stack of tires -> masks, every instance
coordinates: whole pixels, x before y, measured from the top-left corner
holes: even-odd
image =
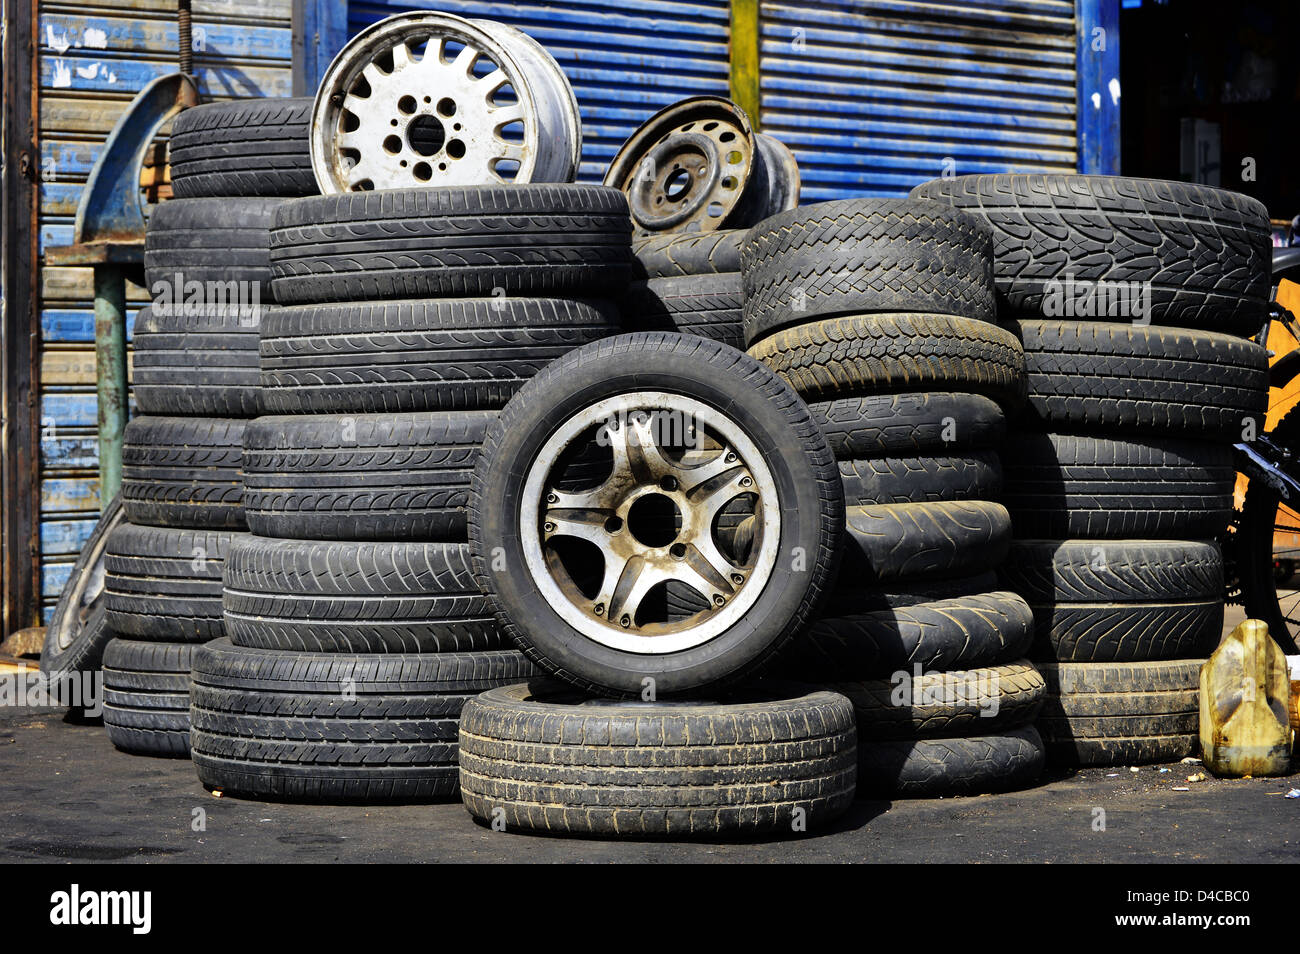
[[[128,523],[115,528],[106,545],[107,624],[119,635],[104,649],[105,723],[114,745],[131,752],[180,756],[189,752],[189,675],[195,646],[222,635],[221,583],[224,562],[246,526],[242,504],[241,451],[246,422],[258,413],[258,332],[262,312],[271,298],[269,251],[272,217],[284,197],[315,191],[305,144],[310,98],[210,104],[187,110],[176,119],[170,143],[173,199],[155,208],[146,235],[145,274],[153,302],[136,316],[133,339],[134,399],[141,414],[128,424],[123,449],[122,501]]]
[[[548,185],[381,191],[310,197],[284,203],[276,217],[271,255],[277,306],[262,321],[260,351],[263,416],[250,423],[244,433],[245,506],[250,534],[233,543],[226,562],[224,604],[226,635],[195,656],[192,754],[203,784],[239,796],[302,800],[415,800],[448,797],[456,792],[458,718],[465,701],[483,691],[525,680],[536,670],[502,635],[470,570],[466,536],[468,483],[487,429],[515,390],[553,357],[618,331],[617,311],[606,297],[628,277],[631,229],[621,193],[586,186]]]
[[[915,197],[947,202],[992,228],[1000,318],[1024,344],[1029,401],[1004,454],[1005,493],[1016,537],[1002,572],[1003,583],[1023,595],[1035,611],[1034,653],[1049,683],[1049,699],[1039,723],[1053,759],[1068,765],[1113,765],[1175,760],[1193,753],[1198,740],[1197,693],[1199,666],[1220,640],[1224,607],[1223,560],[1216,542],[1230,522],[1235,477],[1231,445],[1257,435],[1267,403],[1267,353],[1250,339],[1265,322],[1269,292],[1270,230],[1264,206],[1242,195],[1197,185],[1113,177],[1041,175],[984,175],[932,181],[912,191]]]
[[[1032,639],[1032,615],[1023,598],[1000,587],[994,573],[1011,544],[1011,519],[999,499],[1003,472],[999,452],[1008,413],[1018,410],[1024,395],[1024,359],[1019,341],[995,324],[991,235],[981,222],[937,203],[913,200],[849,200],[818,204],[773,216],[750,231],[741,246],[745,333],[750,353],[784,378],[806,401],[836,456],[846,502],[847,554],[827,607],[785,654],[785,673],[832,685],[855,701],[859,734],[859,793],[865,795],[936,795],[986,791],[1024,784],[1036,778],[1044,763],[1043,745],[1032,723],[1045,691],[1042,678],[1024,658]]]
[[[747,231],[743,229],[726,229],[711,232],[673,233],[652,236],[634,243],[634,266],[637,279],[628,286],[620,301],[628,331],[660,330],[700,336],[744,350],[744,340],[739,243]]]

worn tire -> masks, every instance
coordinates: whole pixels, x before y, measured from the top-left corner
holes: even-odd
[[[249,283],[240,302],[250,301],[255,292],[260,303],[272,301],[270,254],[271,227],[276,210],[284,200],[276,198],[245,198],[175,199],[158,204],[151,214],[146,232],[144,262],[146,285],[156,301],[161,288],[169,292],[173,304],[189,297],[184,286],[192,282],[206,283],[217,282],[228,288],[231,282]]]
[[[767,218],[748,233],[741,246],[746,341],[752,344],[783,328],[829,316],[883,312],[915,312],[953,315],[983,321],[995,319],[991,233],[985,223],[938,203],[884,198],[835,200],[794,209]]]
[[[125,429],[122,468],[122,500],[127,519],[135,524],[170,527],[241,529],[245,528],[241,466],[245,420],[225,418],[143,417],[132,418]]]
[[[492,410],[336,416],[261,417],[249,423],[244,444],[245,507],[250,529],[259,536],[306,539],[363,540],[405,539],[455,541],[464,540],[470,476],[488,426],[497,416]]]
[[[1270,291],[1271,233],[1267,208],[1256,200],[1230,191],[1188,183],[1098,175],[993,174],[932,180],[913,189],[912,197],[946,202],[986,221],[992,230],[999,309],[1003,317],[1041,318],[1050,283],[1064,283],[1071,274],[1076,282],[1142,282],[1151,284],[1150,323],[1252,335],[1264,324]]]
[[[552,360],[575,348],[619,332],[618,314],[611,303],[565,299],[511,298],[472,298],[286,306],[271,309],[265,318],[260,347],[264,406],[268,413],[319,413],[465,410],[501,408],[525,381]]]
[[[116,633],[139,640],[171,642],[201,642],[223,635],[221,597],[223,568],[234,534],[218,530],[186,530],[123,524],[114,530],[107,544],[105,593],[108,625]]]
[[[271,540],[245,535],[233,541],[226,560],[223,597],[225,630],[235,645],[272,650],[367,653],[390,652],[460,652],[499,649],[506,645],[493,619],[491,606],[473,579],[466,543],[366,542]]]
[[[103,662],[103,718],[109,739],[119,749],[132,753],[168,757],[187,757],[189,753],[189,700],[190,670],[194,643],[145,642],[116,638],[106,646]]]
[[[619,305],[628,331],[672,331],[704,337],[744,350],[741,314],[741,294],[739,272],[653,279],[628,285]]]
[[[1224,612],[1223,558],[1216,543],[1164,541],[1016,540],[1000,572],[1003,585],[1023,595],[1035,613],[1035,659],[1075,662],[1131,662],[1208,656],[1220,641]]]
[[[837,461],[844,487],[846,507],[854,507],[958,500],[991,499],[998,497],[1002,482],[1000,461],[996,451],[984,450],[955,456],[896,457]]]
[[[984,735],[1033,723],[1046,697],[1046,682],[1031,662],[1020,660],[996,666],[947,672],[897,673],[889,679],[832,684],[830,688],[846,696],[854,704],[860,740],[893,740]]]
[[[291,197],[313,195],[319,191],[310,165],[309,132],[313,97],[269,98],[205,104],[183,111],[173,123],[169,146],[170,180],[174,194],[180,198],[248,196]]]
[[[276,300],[283,304],[502,295],[540,296],[575,293],[590,294],[614,291],[631,277],[630,220],[625,196],[617,190],[594,185],[534,184],[528,185],[374,191],[312,197],[285,202],[276,219],[272,242]]]
[[[816,402],[809,404],[809,411],[839,460],[882,457],[918,457],[933,453],[949,454],[962,451],[999,448],[1005,436],[1005,414],[996,402],[982,395],[932,391],[916,393],[883,394]]]
[[[1021,344],[1009,331],[983,321],[936,314],[875,314],[816,320],[775,334],[750,347],[748,352],[780,375],[807,401],[821,401],[888,393],[930,391],[959,391],[985,395],[1007,408],[1019,407],[1024,397],[1024,359]]]
[[[1028,388],[1027,418],[1045,430],[1076,430],[1092,433],[1134,433],[1149,436],[1169,436],[1237,442],[1262,431],[1269,390],[1268,352],[1254,342],[1230,335],[1179,329],[1077,321],[1024,321],[1015,326],[1024,347]]]
[[[457,787],[457,721],[464,703],[485,690],[531,677],[535,671],[518,652],[387,654],[353,654],[270,651],[236,646],[223,639],[203,645],[194,655],[191,697],[192,755],[202,785],[226,794],[258,799],[315,802],[430,801],[453,797]]]
[[[724,229],[707,232],[683,233],[663,233],[634,241],[632,246],[634,276],[641,280],[741,272],[740,246],[747,229]]]
[[[162,312],[146,306],[136,316],[132,342],[133,392],[138,408],[147,414],[223,417],[251,417],[259,413],[259,326],[262,309],[203,307],[196,314],[180,308]]]
[[[979,500],[851,507],[846,510],[846,547],[839,577],[840,587],[872,587],[899,581],[958,577],[983,572],[1002,563],[1012,539],[1012,526],[1009,514],[1001,504]]]
[[[572,691],[540,681],[488,691],[466,705],[460,725],[461,798],[472,815],[485,823],[504,816],[506,830],[641,838],[695,837],[787,831],[801,815],[810,828],[825,825],[850,807],[855,785],[856,737],[852,707],[844,697],[825,691],[775,700],[663,705],[636,703],[587,704]]]
[[[1032,642],[1032,613],[1022,598],[1011,592],[997,591],[835,617],[827,617],[813,621],[782,655],[788,671],[803,679],[832,680],[887,679],[900,670],[944,671],[983,668],[1022,658]]]
[[[776,376],[742,352],[704,339],[674,334],[644,333],[616,337],[575,351],[553,363],[518,392],[489,433],[474,478],[469,530],[479,586],[492,595],[502,629],[540,666],[571,684],[595,693],[636,697],[643,691],[643,678],[653,678],[660,697],[713,690],[742,680],[762,666],[805,623],[833,578],[843,531],[843,493],[833,457],[797,395]],[[749,443],[768,471],[781,520],[776,553],[803,553],[802,566],[770,562],[766,580],[745,612],[736,614],[709,640],[669,652],[617,647],[595,639],[566,618],[591,609],[551,605],[529,567],[519,519],[525,484],[548,439],[565,424],[601,402],[658,389],[685,396],[722,417]],[[747,595],[727,582],[732,608]],[[602,616],[598,622],[582,621],[624,635]],[[690,628],[677,633],[689,644]]]
[[[1199,741],[1199,673],[1205,659],[1119,663],[1075,663],[1043,664],[1041,668],[1048,685],[1048,697],[1038,721],[1052,763],[1064,765],[1124,765],[1177,761],[1194,753]]]
[[[938,797],[990,793],[1028,786],[1038,778],[1047,763],[1043,740],[1034,726],[1023,726],[1005,732],[962,738],[927,739],[863,742],[859,746],[859,797]]]
[[[1132,440],[1021,432],[1012,437],[1002,455],[1005,501],[1018,537],[1057,539],[1076,537],[1095,539],[1213,539],[1223,532],[1230,518],[1235,474],[1231,448],[1227,445],[1160,438]]]

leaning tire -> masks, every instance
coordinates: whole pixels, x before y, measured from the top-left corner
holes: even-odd
[[[248,283],[235,289],[242,303],[249,304],[255,292],[260,303],[272,301],[270,254],[271,227],[276,210],[283,200],[276,198],[200,198],[171,200],[157,205],[151,215],[146,233],[144,263],[147,286],[157,302],[161,294],[169,295],[172,308],[188,299],[190,283],[203,283],[205,298],[210,283],[220,283],[228,296],[229,282]]]
[[[1131,662],[1208,656],[1220,641],[1224,612],[1223,559],[1214,543],[1173,541],[1016,540],[1000,572],[1004,585],[1024,596],[1035,613],[1035,659],[1072,662]]]
[[[192,755],[201,783],[207,788],[247,798],[312,802],[427,801],[453,797],[457,787],[457,722],[464,704],[480,692],[531,677],[535,671],[518,652],[387,654],[326,654],[251,649],[217,639],[195,652],[191,695]]]
[[[161,311],[146,306],[136,316],[132,341],[133,391],[139,409],[149,414],[224,417],[250,417],[259,413],[259,328],[261,309],[207,307]]]
[[[1001,733],[959,738],[864,742],[859,745],[859,797],[936,797],[1004,791],[1029,785],[1041,774],[1046,762],[1043,740],[1035,727],[1026,726]]]
[[[1041,318],[1044,314],[1044,298],[1066,283],[1139,282],[1150,284],[1150,310],[1144,317],[1154,324],[1254,335],[1265,321],[1270,289],[1271,234],[1267,209],[1258,201],[1230,191],[1188,183],[1094,175],[995,174],[932,180],[912,190],[912,197],[946,202],[986,221],[992,228],[999,311],[1003,317]]]
[[[174,194],[180,198],[251,196],[296,197],[316,194],[318,190],[310,164],[309,127],[314,98],[310,97],[269,98],[205,104],[183,111],[174,122],[169,143],[170,179]]]
[[[1126,440],[1055,434],[1014,434],[1003,453],[1004,499],[1011,514],[1017,536],[1025,538],[1154,539],[1213,539],[1223,532],[1230,517],[1235,473],[1230,446],[1159,438]]]
[[[824,825],[847,810],[853,799],[856,751],[852,708],[844,697],[823,690],[796,698],[686,705],[589,704],[562,687],[538,681],[488,691],[466,705],[461,722],[461,795],[472,816],[485,822],[503,819],[507,830],[626,837],[706,837],[728,834],[789,831],[797,818],[811,828]]]
[[[103,675],[104,687],[103,717],[109,739],[117,748],[131,753],[164,757],[187,757],[189,753],[189,686],[193,644],[179,643],[139,642],[121,638],[110,641],[104,653]]]
[[[1052,762],[1061,765],[1127,765],[1177,761],[1190,755],[1197,747],[1199,735],[1199,675],[1204,659],[1126,663],[1073,663],[1045,664],[1041,667],[1050,691],[1038,722]]]
[[[847,199],[806,206],[769,217],[749,231],[741,246],[746,341],[752,344],[785,327],[835,315],[899,312],[946,314],[990,322],[994,317],[991,233],[984,222],[937,203],[898,199]]]
[[[365,540],[409,539],[455,541],[464,539],[470,477],[488,426],[497,415],[490,411],[468,411],[362,415],[261,417],[248,424],[244,457],[245,510],[251,531],[259,536],[306,539]]]
[[[1261,431],[1268,401],[1268,354],[1261,346],[1235,336],[1177,329],[1075,321],[1022,321],[1016,326],[1025,350],[1029,420],[1047,430],[1080,430],[1098,433],[1127,433],[1240,442]]]
[[[122,471],[122,501],[128,519],[134,524],[170,527],[239,529],[245,528],[241,474],[242,444],[246,421],[237,419],[215,418],[145,417],[136,417],[127,424],[124,436]]]
[[[223,599],[225,630],[235,645],[271,650],[356,653],[397,652],[470,652],[504,648],[505,641],[498,631],[489,603],[473,579],[466,543],[365,542],[270,540],[241,534],[232,544],[225,563]]]
[[[312,197],[286,202],[276,219],[272,254],[277,302],[311,303],[470,296],[590,294],[614,291],[630,278],[630,221],[625,197],[618,190],[588,185],[534,185],[395,190]]]
[[[469,530],[479,585],[493,596],[501,626],[539,665],[575,685],[601,694],[640,695],[650,678],[661,697],[722,687],[755,671],[800,629],[831,580],[844,525],[842,487],[829,449],[797,396],[773,374],[742,353],[715,342],[679,335],[648,333],[616,337],[573,352],[551,365],[518,393],[489,432],[474,478]],[[744,543],[715,530],[715,516],[734,503],[746,503],[752,510]],[[601,440],[609,448],[599,478],[567,484],[567,461],[602,452]],[[660,593],[671,601],[678,589],[703,603],[686,619],[664,617],[653,604]],[[665,499],[683,523],[655,522],[654,508],[632,508],[642,497]],[[696,449],[672,463],[688,432]],[[520,514],[549,513],[536,529]],[[600,514],[597,525],[583,525],[584,514]]]
[[[575,348],[619,332],[618,313],[611,303],[578,300],[506,297],[287,306],[271,309],[265,317],[260,346],[264,406],[268,413],[386,412],[489,409],[502,407],[521,385],[549,362]]]
[[[107,544],[105,588],[108,626],[115,632],[135,639],[169,642],[200,642],[222,636],[222,574],[234,534],[222,531],[184,530],[123,524],[115,529]]]
[[[983,321],[936,314],[880,314],[824,319],[779,332],[750,347],[749,353],[780,375],[807,401],[822,401],[895,392],[956,391],[985,395],[1007,408],[1017,408],[1024,398],[1024,359],[1021,344],[1009,331]]]

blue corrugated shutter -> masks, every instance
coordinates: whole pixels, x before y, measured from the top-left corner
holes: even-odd
[[[39,48],[40,250],[71,243],[75,214],[83,186],[110,132],[128,102],[152,78],[177,71],[175,0],[40,0],[37,39]],[[97,521],[99,509],[92,276],[89,268],[41,267],[41,408],[40,535],[43,613],[48,616],[81,547]],[[203,100],[289,95],[291,55],[290,0],[193,0],[194,67]],[[128,284],[128,331],[136,309],[146,300],[144,290]]]
[[[1073,172],[1077,164],[1075,0],[793,0],[764,3],[761,7],[761,126],[795,150],[803,177],[803,203],[850,196],[901,196],[918,183],[941,175],[1012,171]]]
[[[522,30],[543,44],[566,72],[577,97],[583,122],[584,144],[579,179],[598,183],[619,147],[642,121],[660,108],[690,95],[728,95],[728,5],[726,0],[619,0],[555,0],[546,4],[474,2],[470,0],[442,0],[434,6],[441,11],[465,17],[495,19]],[[348,24],[352,34],[380,18],[411,10],[426,9],[428,5],[382,0],[350,2]]]

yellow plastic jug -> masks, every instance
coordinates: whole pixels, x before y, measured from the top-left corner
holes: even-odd
[[[1249,618],[1237,626],[1210,657],[1200,672],[1200,738],[1204,765],[1215,775],[1228,777],[1284,775],[1289,771],[1292,733],[1289,717],[1290,685],[1286,656],[1269,634],[1267,623]]]

